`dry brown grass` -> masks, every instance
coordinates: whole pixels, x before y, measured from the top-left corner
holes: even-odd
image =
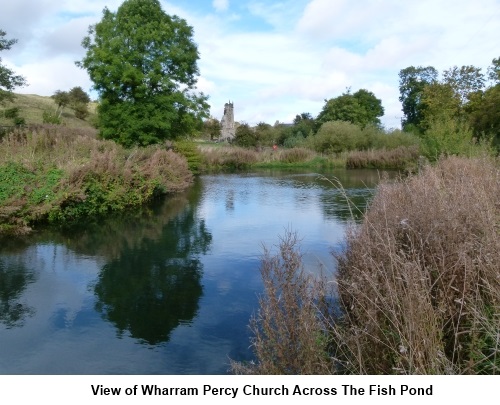
[[[268,375],[301,374],[329,374],[333,363],[329,360],[327,351],[328,339],[325,326],[319,313],[318,305],[324,295],[324,284],[304,272],[297,234],[287,230],[278,247],[279,252],[275,254],[265,248],[261,266],[261,273],[264,283],[264,293],[259,299],[259,312],[252,320],[250,325],[254,335],[252,343],[258,362],[253,364],[232,363],[232,371],[237,374],[264,374]]]
[[[174,193],[185,189],[191,184],[193,176],[188,167],[186,159],[172,151],[163,149],[159,146],[152,146],[145,148],[126,149],[111,141],[99,140],[95,138],[95,131],[88,129],[73,129],[65,127],[44,125],[27,129],[20,129],[6,135],[0,142],[0,170],[9,170],[8,187],[0,188],[2,199],[0,210],[0,232],[20,233],[29,230],[28,225],[47,219],[51,221],[74,221],[88,216],[101,215],[146,203],[156,195],[164,193]],[[29,178],[31,183],[18,188],[12,180],[14,176],[19,176],[19,180]],[[38,195],[43,190],[43,199]]]
[[[348,231],[345,251],[335,255],[338,261],[338,273],[335,280],[314,280],[303,273],[296,236],[282,239],[279,255],[271,256],[267,250],[261,265],[266,294],[261,298],[259,314],[250,323],[255,336],[253,341],[257,362],[250,365],[234,364],[233,371],[238,373],[289,374],[345,373],[350,374],[499,374],[500,370],[500,172],[498,164],[489,159],[470,159],[451,157],[439,161],[435,167],[426,166],[416,175],[397,181],[383,181],[361,224],[353,225]],[[331,294],[323,287],[336,284],[337,305],[326,305]]]
[[[201,149],[203,158],[203,165],[205,169],[222,169],[226,168],[233,169],[239,169],[247,167],[257,162],[258,160],[258,155],[255,151],[239,147],[219,146],[211,148],[205,147]]]
[[[389,169],[404,170],[416,166],[419,155],[419,147],[415,145],[413,146],[401,146],[391,150],[382,149],[378,150],[360,151],[352,151],[348,153],[346,164],[346,168],[350,169],[367,168]]]
[[[255,150],[240,147],[230,146],[224,146],[210,147],[205,145],[200,148],[203,158],[203,165],[205,170],[210,169],[243,169],[255,164],[271,164],[276,163],[293,164],[305,162],[312,160],[316,156],[316,153],[306,148],[297,148],[272,150],[272,148],[266,148]]]
[[[339,347],[345,361],[344,366],[352,372],[365,374],[392,373],[417,374],[470,373],[498,373],[500,369],[500,203],[500,171],[491,161],[449,158],[440,161],[436,167],[427,167],[418,175],[396,183],[381,184],[362,225],[348,231],[346,255],[339,257],[339,291],[345,315],[341,327],[337,328]]]

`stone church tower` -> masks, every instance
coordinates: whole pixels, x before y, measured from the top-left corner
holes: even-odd
[[[234,139],[235,135],[234,109],[234,105],[229,101],[229,103],[226,103],[224,109],[224,114],[221,121],[221,126],[220,141],[231,141]]]

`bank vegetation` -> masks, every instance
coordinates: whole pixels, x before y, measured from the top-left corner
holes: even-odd
[[[3,136],[0,140],[0,234],[14,233],[19,234],[28,232],[36,225],[42,223],[73,223],[86,218],[95,218],[108,213],[142,205],[158,195],[177,192],[185,189],[191,184],[193,175],[184,156],[160,146],[126,149],[112,141],[96,139],[96,130],[49,125],[41,125],[28,128],[19,128]]]
[[[277,253],[265,252],[261,267],[265,290],[260,300],[260,309],[251,322],[256,362],[251,364],[233,363],[233,373],[282,374],[500,374],[500,203],[500,163],[490,158],[471,159],[451,157],[440,159],[435,166],[424,166],[418,174],[398,180],[382,182],[362,222],[349,228],[344,250],[333,255],[339,267],[335,277],[315,277],[305,272],[302,263],[298,236],[289,230],[281,240]]]

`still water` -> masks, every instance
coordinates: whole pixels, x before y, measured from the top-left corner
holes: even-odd
[[[307,271],[335,271],[330,251],[341,248],[346,224],[351,217],[350,209],[342,192],[316,173],[259,171],[250,173],[207,175],[199,177],[193,186],[183,194],[165,198],[144,209],[65,229],[44,228],[23,239],[0,240],[0,374],[226,374],[231,360],[252,360],[248,321],[257,308],[257,299],[262,290],[259,267],[264,245],[273,250],[286,229],[298,232]],[[376,171],[335,171],[323,174],[329,179],[338,178],[352,201],[362,210],[380,177]]]

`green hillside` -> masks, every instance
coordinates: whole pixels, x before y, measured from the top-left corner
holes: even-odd
[[[5,117],[5,111],[16,106],[20,108],[19,116],[24,118],[27,125],[39,124],[43,124],[43,113],[46,111],[55,114],[57,106],[54,100],[50,97],[35,95],[19,94],[15,94],[15,98],[13,102],[8,102],[0,106],[0,126],[8,126],[13,125],[12,120]],[[65,107],[60,118],[65,126],[73,128],[83,128],[92,127],[92,122],[94,122],[96,116],[95,112],[97,103],[89,103],[89,116],[84,120],[76,118],[73,110],[69,107]]]

